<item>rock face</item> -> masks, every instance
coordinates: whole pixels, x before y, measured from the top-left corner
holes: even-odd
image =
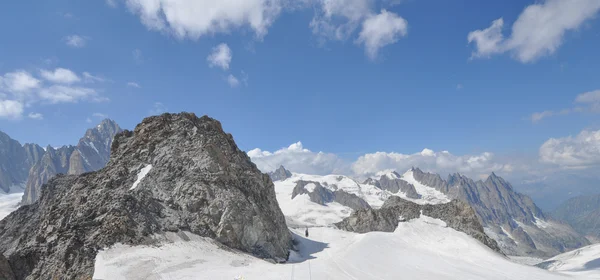
[[[14,274],[8,262],[4,256],[5,255],[0,254],[0,280],[14,280],[15,278]]]
[[[34,202],[38,199],[42,185],[46,183],[51,178],[57,174],[80,174],[97,170],[105,166],[109,159],[110,153],[110,147],[114,137],[121,129],[114,121],[107,119],[94,128],[88,130],[80,140],[77,146],[64,146],[58,149],[48,146],[40,160],[36,161],[29,171],[25,191],[22,202],[24,204],[30,204]]]
[[[587,195],[573,198],[570,199],[561,205],[551,213],[551,216],[570,225],[578,232],[583,235],[588,236],[591,240],[600,241],[600,195]]]
[[[22,146],[19,142],[11,138],[6,134],[0,131],[0,191],[5,192],[10,192],[12,187],[24,185],[27,179],[29,169],[39,161],[44,151],[40,146],[33,144],[26,144]]]
[[[362,233],[376,231],[393,232],[397,227],[399,222],[405,222],[420,217],[421,214],[444,221],[450,227],[454,229],[465,233],[473,237],[495,251],[500,252],[500,249],[495,241],[486,235],[474,211],[467,203],[455,200],[445,204],[432,204],[421,205],[408,201],[394,195],[388,199],[380,209],[365,209],[354,212],[351,216],[336,224],[337,227],[344,230]]]
[[[417,192],[413,185],[403,180],[399,179],[400,175],[393,171],[393,176],[384,175],[378,180],[379,188],[390,191],[392,193],[396,193],[401,192],[405,194],[409,198],[417,199],[422,198]]]
[[[201,118],[189,113],[169,114],[147,118],[132,131],[124,131],[116,136],[112,145],[111,157],[106,167],[98,171],[76,175],[59,175],[50,180],[42,190],[41,198],[34,204],[23,206],[0,222],[0,250],[7,258],[18,279],[90,279],[93,274],[95,256],[100,249],[119,243],[135,245],[147,243],[151,234],[183,230],[214,239],[227,246],[247,252],[259,257],[282,261],[287,259],[291,243],[291,237],[275,197],[274,185],[267,175],[261,173],[244,152],[238,149],[231,135],[223,132],[220,122],[205,116]]]
[[[272,181],[282,181],[292,176],[292,173],[284,168],[284,166],[280,166],[278,169],[272,172],[269,172],[268,174]]]
[[[449,175],[445,181],[437,174],[427,173],[415,168],[413,172],[415,179],[423,184],[436,189],[453,199],[457,199],[468,203],[474,210],[488,234],[498,241],[505,254],[544,257],[549,257],[563,252],[572,250],[589,244],[588,240],[574,231],[570,226],[547,217],[534,203],[531,198],[515,191],[510,183],[493,173],[484,181],[475,181],[463,175],[457,174]]]
[[[336,202],[355,210],[371,208],[366,201],[354,194],[348,193],[339,189],[332,191],[322,186],[319,182],[298,180],[291,195],[293,200],[297,195],[308,194],[310,201],[323,205],[332,202]],[[310,185],[310,188],[306,187]]]

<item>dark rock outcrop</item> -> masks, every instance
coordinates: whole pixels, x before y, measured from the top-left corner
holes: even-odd
[[[409,198],[417,199],[421,198],[421,194],[420,196],[413,185],[403,180],[397,179],[401,176],[394,172],[397,178],[391,178],[386,175],[381,176],[378,182],[381,189],[390,191],[392,193],[396,193],[401,192],[405,194]]]
[[[284,166],[280,166],[277,170],[268,173],[272,181],[282,181],[292,176],[292,173],[284,168]]]
[[[41,187],[51,178],[58,174],[73,174],[75,175],[97,170],[105,166],[109,159],[110,153],[110,149],[114,136],[122,130],[114,121],[107,119],[101,122],[98,126],[87,130],[84,136],[79,141],[78,146],[65,146],[55,149],[49,145],[39,160],[33,165],[29,171],[24,196],[23,194],[22,204],[31,204],[37,200],[41,192]]]
[[[238,149],[231,135],[223,132],[220,122],[205,116],[200,118],[191,113],[169,114],[147,118],[132,131],[123,131],[114,138],[110,159],[106,167],[98,171],[76,175],[58,175],[43,186],[40,199],[33,204],[21,207],[0,222],[0,250],[7,258],[17,279],[90,279],[93,274],[95,256],[100,249],[119,243],[134,245],[147,244],[154,233],[185,231],[211,238],[227,246],[247,252],[259,257],[282,261],[286,259],[292,242],[282,213],[275,198],[274,184],[266,174],[262,174],[245,153]]]
[[[495,251],[501,252],[496,242],[485,234],[483,228],[473,210],[468,204],[454,199],[451,203],[431,205],[430,204],[420,205],[392,195],[384,204],[380,209],[365,209],[354,212],[351,216],[336,224],[337,227],[344,230],[362,233],[376,231],[393,232],[397,227],[399,222],[408,221],[420,217],[421,214],[444,221],[449,227],[467,234],[478,240]]]
[[[355,210],[371,208],[367,202],[363,199],[354,194],[348,193],[342,190],[338,189],[332,191],[322,186],[320,182],[306,181],[301,180],[297,181],[292,193],[292,199],[301,194],[308,194],[310,201],[317,203],[321,205],[332,202],[336,202]],[[314,188],[310,191],[305,188],[308,184],[315,184]]]

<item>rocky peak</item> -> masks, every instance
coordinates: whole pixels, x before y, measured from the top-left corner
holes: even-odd
[[[81,174],[87,172],[94,171],[104,167],[109,160],[110,150],[114,136],[122,129],[112,120],[106,119],[95,127],[87,130],[84,135],[79,141],[77,146],[64,146],[56,149],[48,145],[38,164],[32,165],[28,176],[24,195],[22,201],[23,204],[30,204],[36,201],[41,193],[42,185],[54,176],[60,173],[67,174]]]
[[[93,274],[95,256],[100,249],[119,243],[134,245],[147,244],[153,234],[183,230],[215,240],[229,247],[250,253],[256,256],[281,261],[286,260],[291,246],[291,236],[275,197],[274,185],[267,175],[261,173],[246,154],[238,148],[231,135],[224,132],[219,122],[206,116],[199,118],[189,113],[165,114],[144,119],[133,131],[123,131],[114,138],[109,163],[101,170],[78,175],[59,175],[47,183],[38,202],[20,208],[0,222],[0,250],[7,258],[17,279],[90,279]]]
[[[282,181],[292,176],[292,174],[290,171],[286,170],[284,166],[282,164],[279,168],[272,172],[268,173],[272,181]]]
[[[37,145],[27,144],[23,146],[17,141],[13,139],[0,130],[0,192],[10,192],[15,187],[22,188],[25,183],[29,169],[40,159],[41,148]]]

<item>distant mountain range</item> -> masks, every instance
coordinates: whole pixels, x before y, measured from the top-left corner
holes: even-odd
[[[45,149],[36,144],[28,144],[22,145],[17,141],[12,139],[4,133],[0,132],[0,190],[6,193],[11,192],[24,192],[22,204],[31,204],[39,198],[41,186],[57,174],[79,174],[97,170],[105,166],[108,161],[113,138],[121,129],[116,122],[106,119],[95,127],[87,130],[76,146],[64,146],[56,149],[48,145]]]
[[[528,196],[516,192],[510,184],[493,172],[485,181],[475,181],[461,174],[453,174],[444,180],[437,174],[427,173],[417,168],[413,168],[402,174],[395,172],[382,173],[378,177],[370,178],[363,183],[359,183],[345,176],[334,175],[322,176],[292,173],[292,176],[280,176],[289,172],[281,166],[277,172],[273,172],[271,177],[286,178],[275,182],[278,199],[287,201],[291,198],[280,198],[279,193],[285,193],[285,189],[293,188],[292,201],[285,204],[293,204],[294,198],[299,194],[307,194],[307,199],[315,203],[330,207],[330,211],[327,215],[312,213],[303,209],[284,209],[284,213],[295,223],[310,223],[327,218],[330,223],[349,216],[352,211],[356,209],[357,202],[366,201],[371,208],[380,208],[389,197],[396,196],[422,205],[447,203],[455,199],[466,202],[473,208],[487,235],[496,240],[502,251],[507,255],[532,256],[545,258],[590,244],[588,240],[568,225],[550,217],[543,213]],[[335,193],[345,192],[355,196],[351,201],[336,199]],[[359,209],[370,208],[364,206]]]
[[[571,225],[578,232],[597,242],[600,241],[600,194],[598,195],[588,195],[572,198],[564,203],[551,213],[553,217]]]

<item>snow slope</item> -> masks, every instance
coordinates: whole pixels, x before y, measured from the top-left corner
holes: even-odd
[[[554,257],[544,262],[540,265],[551,271],[559,272],[571,275],[584,277],[587,279],[600,279],[600,243],[577,249]]]
[[[419,204],[438,204],[447,203],[451,201],[451,200],[448,196],[432,187],[423,184],[415,179],[414,175],[412,170],[409,170],[403,174],[400,178],[400,180],[403,180],[413,185],[417,193],[423,197],[420,199],[415,199],[405,198]]]
[[[9,194],[0,193],[0,219],[2,219],[18,208],[18,205],[21,201],[23,195],[22,191],[21,193],[7,193]]]
[[[134,247],[119,245],[100,252],[96,258],[94,279],[230,279],[310,279],[314,280],[335,279],[358,279],[365,280],[398,279],[501,279],[530,280],[583,279],[554,273],[541,269],[515,263],[497,254],[467,235],[447,227],[442,221],[423,216],[421,218],[402,223],[394,233],[375,232],[364,234],[357,234],[326,227],[311,228],[309,238],[302,237],[303,229],[296,230],[299,252],[293,252],[287,264],[273,264],[236,251],[222,249],[211,240],[189,234],[181,235],[170,233],[160,238],[164,246],[140,246]]]

